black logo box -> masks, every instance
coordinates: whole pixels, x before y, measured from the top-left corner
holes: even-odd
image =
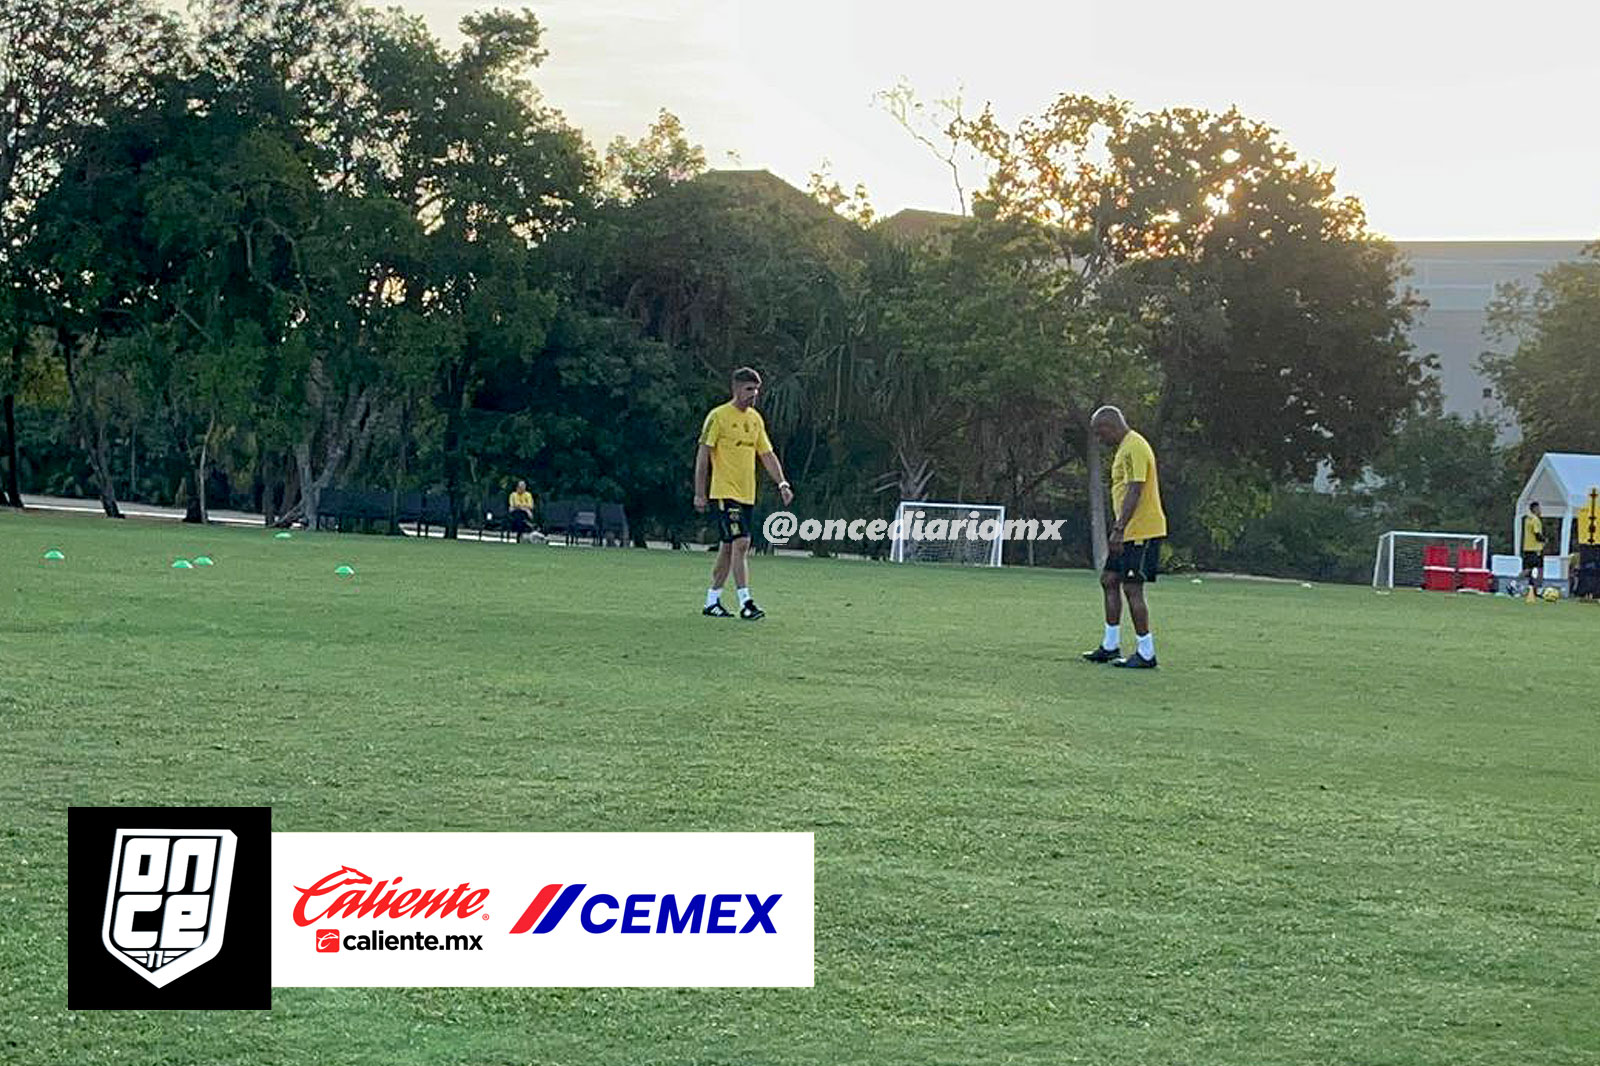
[[[271,928],[269,904],[271,869],[271,807],[70,807],[68,813],[68,1009],[271,1009]],[[219,954],[161,989],[153,986],[112,955],[101,940],[117,831],[136,829],[232,830],[237,839],[231,892]]]

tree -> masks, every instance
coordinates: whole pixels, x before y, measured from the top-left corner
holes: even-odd
[[[146,100],[182,55],[177,24],[151,0],[3,0],[0,4],[0,346],[7,350],[0,372],[0,416],[4,423],[5,482],[0,487],[0,501],[21,507],[15,404],[29,322],[28,284],[19,273],[18,249],[28,239],[35,205],[81,137],[113,111]]]
[[[901,484],[902,498],[919,499],[935,468],[947,494],[1003,499],[1014,511],[1028,508],[1045,482],[1076,462],[1089,462],[1081,430],[1100,397],[1112,391],[1140,397],[1149,391],[1151,370],[1131,319],[1090,305],[1081,293],[1082,277],[1056,255],[1051,234],[1021,218],[995,219],[990,205],[980,204],[977,217],[950,230],[946,241],[925,243],[913,250],[913,266],[903,286],[886,293],[885,334],[901,365],[892,376],[927,382],[889,422],[902,471],[923,471],[923,484]]]
[[[1536,454],[1546,451],[1600,452],[1600,417],[1596,417],[1596,397],[1600,397],[1600,245],[1590,245],[1578,261],[1558,265],[1542,275],[1535,291],[1517,284],[1502,286],[1489,310],[1488,339],[1499,347],[1486,353],[1479,362],[1502,402],[1516,414],[1528,450]]]
[[[1437,402],[1407,418],[1371,466],[1380,483],[1370,493],[1388,528],[1474,532],[1501,528],[1509,500],[1514,500],[1521,488],[1521,475],[1511,462],[1514,448],[1500,446],[1495,422],[1480,415],[1470,419],[1443,413]]]
[[[870,227],[875,220],[876,214],[865,185],[858,182],[852,191],[847,193],[831,173],[831,164],[825,160],[819,169],[811,173],[808,178],[807,191],[815,200],[862,228]]]
[[[619,135],[608,146],[602,166],[599,192],[602,197],[616,203],[626,204],[657,195],[675,185],[703,174],[707,167],[703,148],[690,141],[679,118],[670,111],[662,109],[643,137],[633,143]]]
[[[1394,292],[1400,269],[1394,248],[1370,237],[1358,202],[1336,194],[1332,174],[1302,160],[1270,129],[1232,110],[1219,115],[1189,108],[1139,114],[1123,101],[1064,95],[1042,114],[1007,131],[988,109],[960,129],[995,166],[984,196],[1002,218],[1028,219],[1054,235],[1058,256],[1080,275],[1079,300],[1136,317],[1148,330],[1160,374],[1160,390],[1149,416],[1165,460],[1193,453],[1256,469],[1264,479],[1308,476],[1322,461],[1349,475],[1370,459],[1421,391],[1426,362],[1410,354],[1404,334],[1412,305]],[[1097,551],[1101,544],[1104,503],[1092,494]],[[1230,489],[1238,479],[1212,475],[1211,483]]]

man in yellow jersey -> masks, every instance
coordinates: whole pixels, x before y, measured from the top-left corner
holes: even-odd
[[[793,494],[765,430],[762,416],[752,407],[762,385],[759,373],[745,366],[732,373],[732,400],[710,411],[704,420],[695,458],[694,508],[703,513],[710,509],[716,513],[721,544],[702,614],[720,618],[733,617],[720,603],[722,585],[732,572],[740,605],[739,618],[754,621],[765,615],[755,603],[748,587],[747,562],[753,507],[756,496],[755,462],[758,457],[776,484],[785,507],[793,501]]]
[[[535,532],[534,519],[534,499],[524,480],[519,480],[514,490],[508,494],[508,522],[519,542],[525,542]]]
[[[1540,594],[1543,570],[1544,540],[1540,504],[1536,501],[1529,504],[1529,513],[1523,517],[1521,550],[1523,567],[1520,577],[1536,598]]]
[[[1114,406],[1101,406],[1091,417],[1091,429],[1103,444],[1117,446],[1112,465],[1112,501],[1115,518],[1108,537],[1108,554],[1100,580],[1104,591],[1105,633],[1100,646],[1082,657],[1093,663],[1111,662],[1116,667],[1150,669],[1158,666],[1145,596],[1144,585],[1157,579],[1162,541],[1168,531],[1161,501],[1155,453],[1145,437],[1130,428],[1122,412]],[[1137,634],[1137,651],[1130,657],[1119,656],[1122,600],[1125,595]]]

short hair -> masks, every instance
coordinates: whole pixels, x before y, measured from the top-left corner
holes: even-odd
[[[1529,505],[1530,509],[1535,511],[1540,510],[1540,503],[1537,501],[1531,501]]]
[[[735,385],[751,383],[760,385],[762,381],[760,374],[753,368],[746,366],[733,370],[732,381]]]
[[[1111,405],[1102,405],[1093,412],[1090,420],[1091,424],[1107,419],[1117,425],[1127,425],[1126,419],[1123,413],[1118,407]]]

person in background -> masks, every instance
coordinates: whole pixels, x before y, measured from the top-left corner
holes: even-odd
[[[1576,546],[1577,565],[1569,572],[1574,575],[1573,594],[1580,602],[1595,602],[1600,596],[1600,486],[1591,486],[1585,498],[1585,505],[1576,510],[1572,543]]]
[[[534,518],[534,502],[525,480],[518,480],[515,489],[508,495],[508,521],[519,542],[527,541],[535,531]]]
[[[1521,549],[1523,568],[1520,576],[1533,598],[1539,597],[1542,583],[1544,543],[1540,504],[1536,501],[1529,504],[1529,513],[1523,517]]]

